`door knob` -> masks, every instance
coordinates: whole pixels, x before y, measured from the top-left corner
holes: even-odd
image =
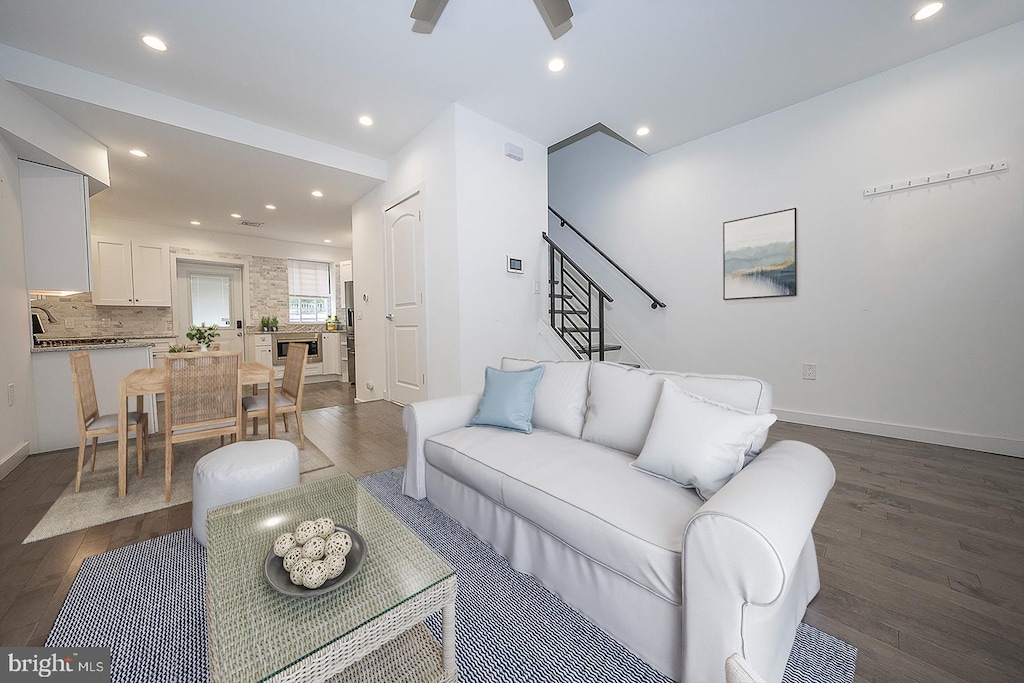
[[[394,321],[394,315],[393,313],[389,313],[387,314],[386,315],[386,319],[390,321]]]

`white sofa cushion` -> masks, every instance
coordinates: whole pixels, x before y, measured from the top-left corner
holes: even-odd
[[[652,425],[639,458],[630,467],[696,490],[702,499],[707,500],[731,479],[744,465],[744,458],[757,434],[764,432],[777,420],[775,415],[752,415],[686,392],[668,380],[663,380],[661,394]]]
[[[539,365],[544,367],[544,373],[536,389],[532,420],[534,426],[577,438],[581,436],[586,412],[590,369],[590,361],[537,361],[509,358],[502,358],[501,369],[505,371],[516,371],[525,370]]]
[[[769,414],[771,407],[771,389],[768,384],[754,378],[725,375],[705,375],[689,373],[657,372],[606,362],[594,362],[591,367],[588,406],[581,438],[636,455],[640,454],[647,437],[661,393],[663,381],[667,379],[677,386],[693,394],[754,414]],[[756,454],[764,445],[768,433],[766,429],[755,437],[746,455]]]
[[[695,492],[627,468],[632,458],[623,453],[539,428],[529,435],[492,428],[456,429],[427,439],[423,450],[428,464],[548,532],[586,557],[609,568],[664,599],[681,605],[681,550],[684,528],[702,504]]]

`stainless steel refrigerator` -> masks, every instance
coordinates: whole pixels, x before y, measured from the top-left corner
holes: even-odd
[[[344,292],[346,316],[347,354],[348,372],[348,376],[352,385],[356,385],[356,375],[354,333],[354,294],[352,281],[346,281],[344,284]]]

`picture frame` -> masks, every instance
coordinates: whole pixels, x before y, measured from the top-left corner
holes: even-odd
[[[797,296],[796,207],[789,209],[723,222],[723,299],[728,300]]]

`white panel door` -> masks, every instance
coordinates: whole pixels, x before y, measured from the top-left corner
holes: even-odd
[[[178,309],[173,317],[178,321],[179,343],[188,344],[186,333],[190,325],[218,325],[220,336],[215,339],[222,351],[244,352],[244,339],[242,330],[236,327],[235,321],[240,320],[243,308],[241,267],[221,265],[214,263],[185,261],[180,258],[177,263],[178,295]]]
[[[422,199],[418,192],[385,212],[386,237],[388,350],[390,400],[403,404],[427,399],[426,361],[427,357],[425,315],[423,229],[421,213]]]

